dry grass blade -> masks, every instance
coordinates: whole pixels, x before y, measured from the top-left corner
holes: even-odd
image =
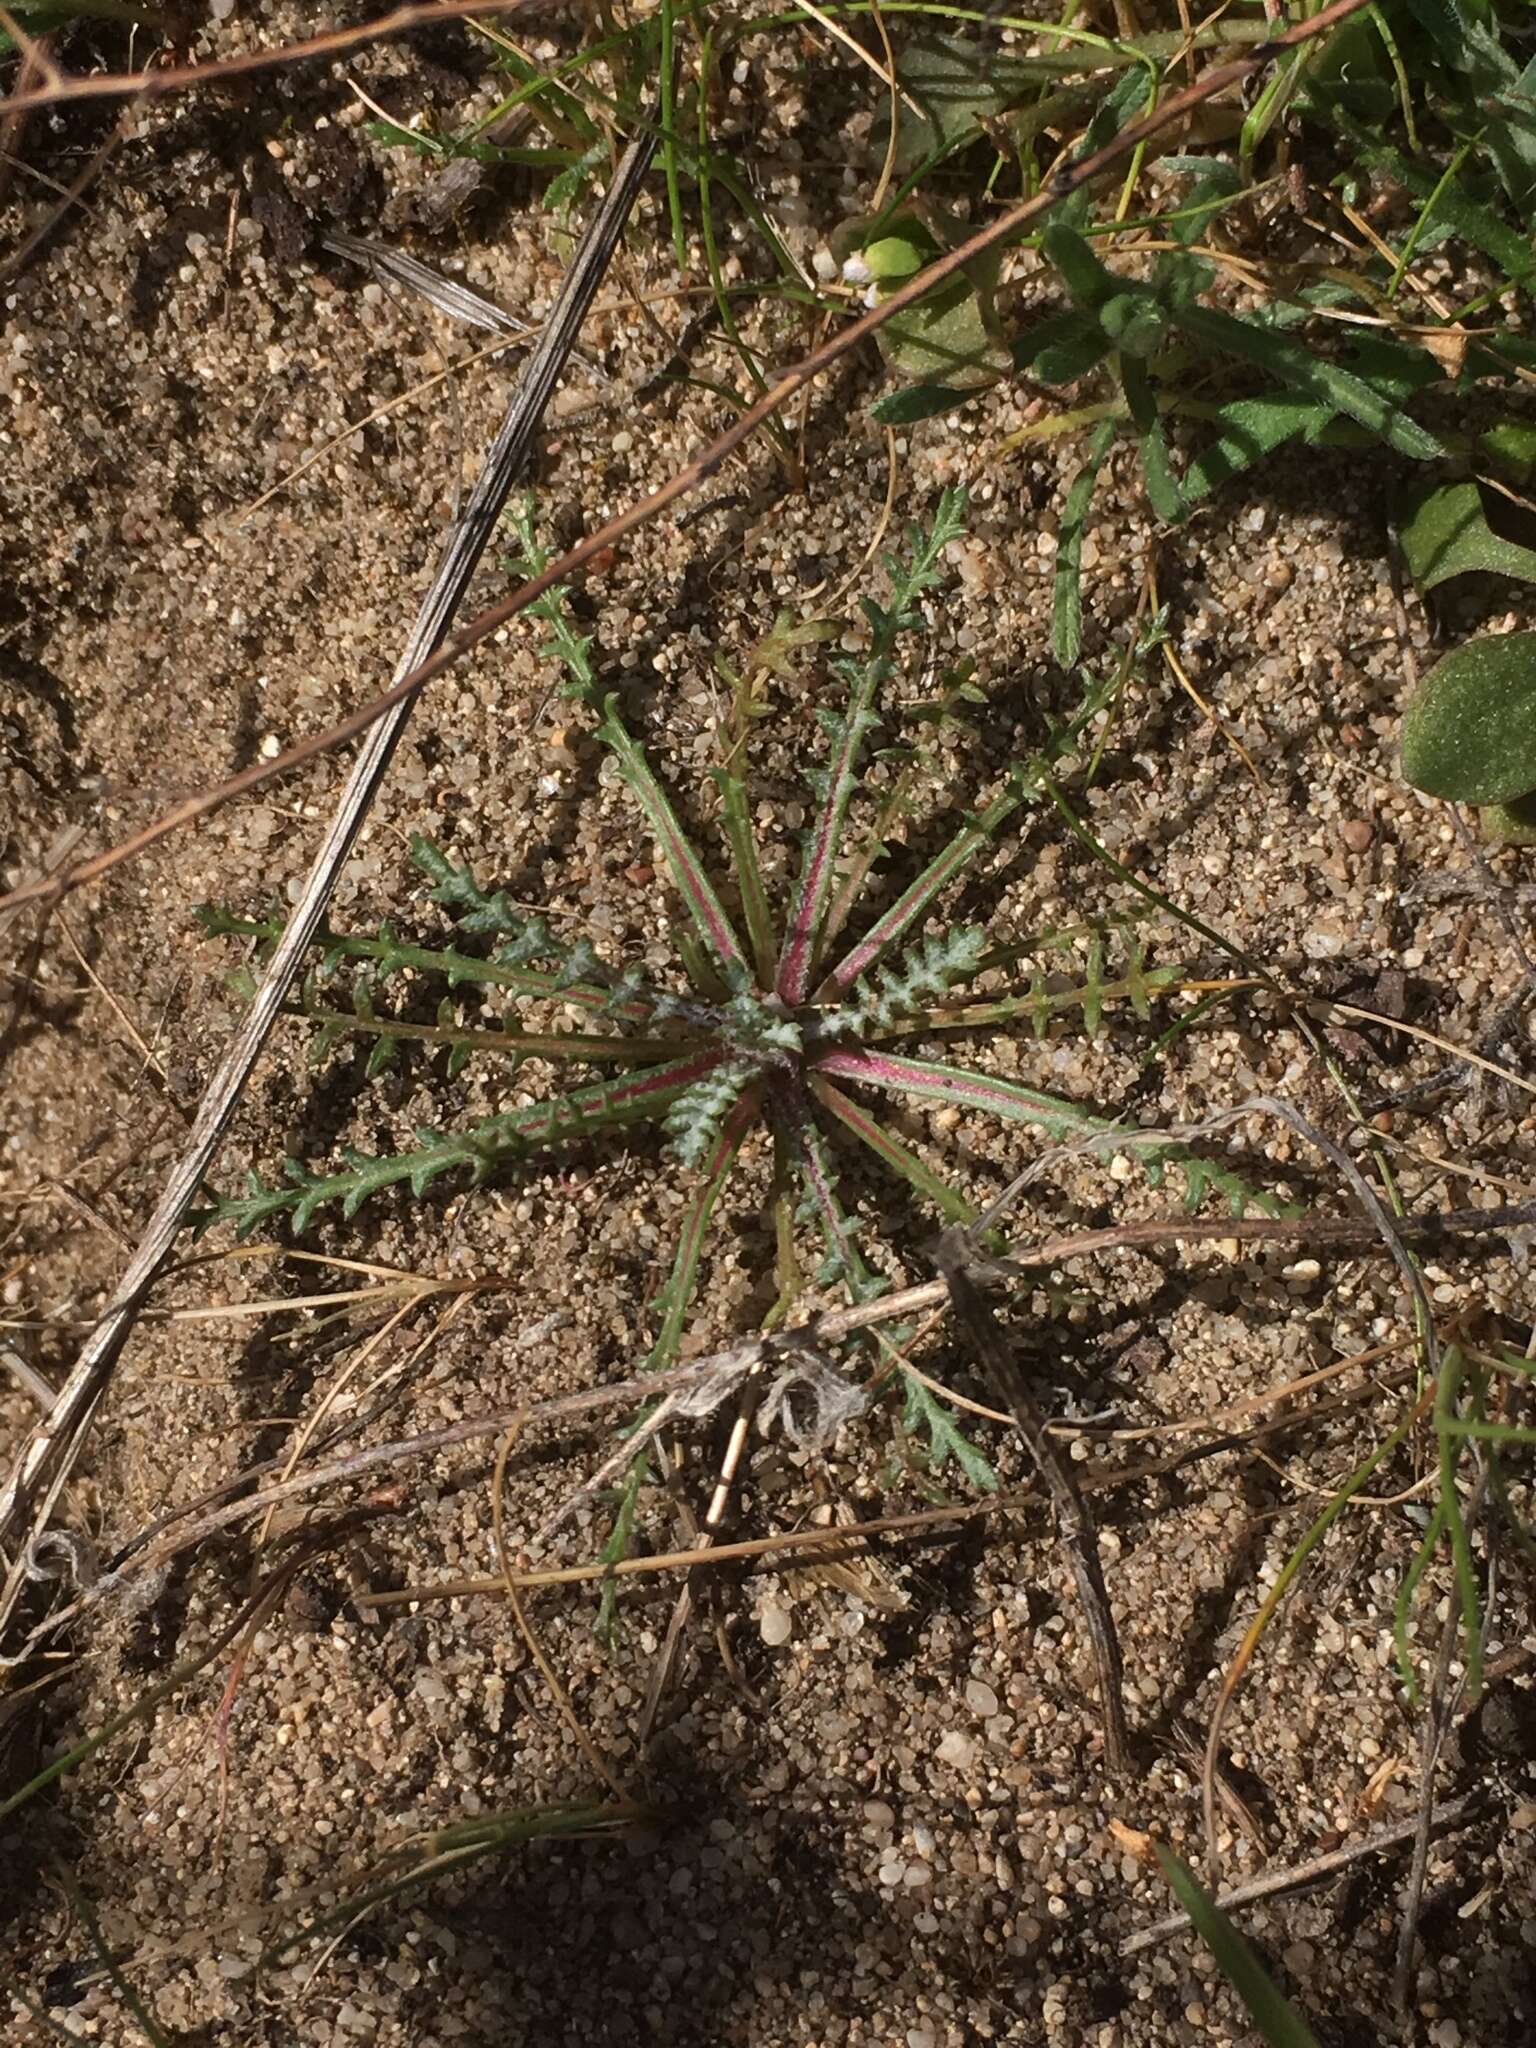
[[[418,259],[376,241],[332,230],[321,237],[321,246],[356,263],[377,280],[400,285],[451,318],[487,331],[527,339],[537,331],[462,282],[445,277]]]
[[[573,1421],[665,1396],[643,1428],[648,1435],[677,1413],[676,1395],[689,1411],[704,1396],[706,1411],[720,1404],[750,1375],[799,1355],[818,1355],[860,1330],[948,1305],[949,1289],[942,1279],[893,1292],[871,1302],[828,1312],[770,1336],[755,1336],[682,1366],[510,1409],[471,1416],[419,1436],[375,1445],[233,1501],[226,1497],[277,1469],[275,1464],[245,1474],[156,1522],[127,1545],[100,1586],[41,1625],[22,1655],[94,1601],[109,1596],[121,1572],[146,1569],[275,1503],[352,1480],[391,1464],[499,1435],[514,1423]],[[1022,1270],[1045,1267],[1107,1250],[1225,1237],[1334,1242],[1359,1252],[1383,1250],[1376,1227],[1360,1219],[1309,1218],[1197,1220],[1171,1216],[1010,1247],[1004,1264]],[[1401,1239],[1439,1246],[1525,1226],[1536,1220],[1536,1204],[1485,1211],[1449,1211],[1399,1221]],[[611,1464],[628,1461],[640,1439],[631,1436]],[[584,1498],[609,1468],[605,1467],[575,1497]],[[561,1522],[572,1502],[567,1501],[543,1533]],[[242,1255],[268,1255],[269,1247],[246,1247]],[[469,1281],[467,1289],[484,1289],[495,1282]],[[1375,1353],[1345,1363],[1370,1362]],[[1206,1418],[1212,1428],[1226,1418]],[[1161,1462],[1146,1471],[1169,1469]]]
[[[33,1430],[0,1496],[0,1541],[16,1544],[22,1525],[45,1526],[146,1293],[166,1263],[185,1216],[216,1155],[226,1124],[260,1054],[406,723],[414,692],[403,692],[388,716],[371,728],[282,939],[269,959],[249,1011],[205,1092],[190,1138],[109,1306],[61,1391],[50,1416]],[[527,365],[474,491],[450,539],[399,668],[408,675],[439,645],[489,543],[547,404],[612,255],[654,149],[649,137],[632,145],[577,250],[551,317]],[[25,1583],[26,1545],[22,1542],[0,1597],[0,1629],[7,1623]]]
[[[1419,1824],[1416,1820],[1384,1828],[1356,1843],[1296,1865],[1274,1871],[1217,1894],[1217,1904],[1225,1910],[1321,1882],[1364,1858],[1397,1848],[1413,1839]],[[1125,1959],[1161,1944],[1169,1936],[1191,1926],[1188,1915],[1181,1912],[1170,1915],[1124,1941],[1119,1954]],[[1480,1794],[1471,1794],[1435,1808],[1430,1818],[1431,1833],[1439,1833],[1469,1824],[1484,1808]]]
[[[1063,1457],[1052,1440],[1017,1359],[991,1307],[970,1278],[967,1259],[973,1255],[963,1233],[951,1231],[941,1240],[935,1257],[955,1315],[977,1355],[996,1396],[1008,1408],[1033,1463],[1054,1504],[1094,1656],[1103,1717],[1105,1758],[1109,1770],[1118,1776],[1130,1766],[1130,1747],[1123,1702],[1123,1666],[1093,1521]]]
[[[448,278],[410,255],[379,242],[333,230],[321,238],[322,246],[358,264],[380,282],[395,284],[421,298],[448,317],[468,325],[532,343],[537,340],[541,330],[521,320],[459,280]],[[592,358],[574,346],[569,353],[599,384],[611,381]]]

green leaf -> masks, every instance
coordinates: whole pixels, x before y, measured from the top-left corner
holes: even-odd
[[[1032,360],[1033,373],[1040,381],[1051,384],[1063,384],[1077,381],[1097,368],[1111,351],[1110,339],[1099,329],[1090,316],[1084,315],[1079,330],[1041,348]]]
[[[896,426],[912,424],[956,410],[970,399],[972,392],[934,383],[916,383],[885,394],[870,409],[870,417],[878,424]]]
[[[1167,220],[1174,240],[1187,246],[1199,241],[1209,226],[1212,217],[1234,201],[1243,189],[1243,181],[1237,166],[1222,158],[1167,156],[1160,159],[1159,168],[1162,173],[1187,175],[1192,180],[1187,194]]]
[[[1480,814],[1480,821],[1485,834],[1494,841],[1508,845],[1528,846],[1536,843],[1536,789],[1529,794],[1506,803],[1484,808]]]
[[[1185,500],[1193,502],[1210,494],[1235,475],[1257,464],[1285,443],[1300,436],[1311,442],[1335,416],[1334,407],[1291,393],[1237,400],[1220,407],[1215,415],[1219,436],[1187,467],[1182,484]]]
[[[1474,480],[1422,488],[1410,493],[1399,531],[1404,558],[1417,587],[1425,593],[1453,577],[1475,571],[1490,572],[1536,583],[1536,551],[1497,535],[1490,526],[1481,490]]]
[[[1121,356],[1121,376],[1124,393],[1139,440],[1148,498],[1156,517],[1168,524],[1180,524],[1188,511],[1183,492],[1173,471],[1155,393],[1145,366],[1134,354]]]
[[[1271,1979],[1250,1945],[1179,1857],[1159,1842],[1153,1845],[1164,1877],[1216,1962],[1220,1972],[1241,1999],[1268,2048],[1320,2048],[1315,2033]]]
[[[1478,436],[1478,446],[1496,469],[1520,484],[1529,483],[1536,472],[1536,423],[1511,418]]]
[[[1180,484],[1171,467],[1166,440],[1160,421],[1155,423],[1141,438],[1140,449],[1148,498],[1155,515],[1166,524],[1177,525],[1187,516],[1187,507]]]
[[[1126,291],[1118,293],[1097,310],[1099,325],[1123,356],[1146,358],[1155,353],[1162,341],[1166,325],[1165,311],[1147,293]]]
[[[1435,796],[1477,804],[1505,804],[1536,789],[1536,631],[1476,638],[1449,653],[1425,679],[1404,717],[1401,766],[1407,781]]]
[[[1536,258],[1529,239],[1469,192],[1459,179],[1447,177],[1433,160],[1423,164],[1379,140],[1379,131],[1361,123],[1340,96],[1313,74],[1310,82],[1313,96],[1334,127],[1346,137],[1361,167],[1385,175],[1422,200],[1432,204],[1435,222],[1459,235],[1496,261],[1511,282],[1528,286],[1536,269]]]
[[[1087,240],[1073,229],[1057,223],[1047,228],[1041,238],[1041,250],[1058,270],[1074,302],[1085,309],[1102,315],[1116,299],[1134,295],[1098,259]]]
[[[1172,321],[1200,347],[1248,359],[1281,382],[1352,417],[1404,455],[1423,461],[1444,454],[1440,441],[1408,417],[1359,376],[1254,323],[1202,306],[1185,306],[1171,310]]]
[[[1509,199],[1528,222],[1536,196],[1536,57],[1521,72],[1492,96],[1487,107],[1488,118],[1484,128],[1484,144],[1494,162]]]
[[[1053,598],[1053,652],[1062,667],[1074,666],[1082,653],[1081,556],[1085,525],[1098,475],[1119,423],[1106,419],[1096,429],[1085,460],[1069,488],[1059,531]]]
[[[904,93],[898,104],[896,169],[903,174],[934,157],[964,146],[983,135],[983,122],[996,117],[1028,92],[1058,75],[1061,67],[1002,52],[980,39],[925,32],[904,47],[897,58],[897,76]],[[884,147],[884,137],[877,130],[876,147]]]
[[[968,263],[912,307],[888,320],[876,339],[886,361],[903,376],[931,387],[962,391],[993,383],[1010,368],[1011,356],[998,331],[992,302],[999,270],[996,257],[984,257]],[[911,282],[946,247],[958,245],[966,232],[930,203],[921,215],[910,209],[892,215],[845,222],[833,236],[832,249],[842,257],[846,279],[871,286],[877,300]]]
[[[878,341],[888,362],[903,375],[931,386],[942,381],[958,392],[994,383],[1010,367],[1011,355],[996,331],[989,300],[964,273],[946,281],[912,308],[890,319],[879,331]]]
[[[980,1492],[995,1492],[998,1488],[997,1474],[988,1460],[960,1429],[947,1405],[922,1381],[903,1368],[904,1400],[903,1427],[913,1436],[920,1432],[927,1437],[926,1463],[936,1473],[950,1458],[957,1464],[970,1484]]]
[[[1050,317],[1014,340],[1011,347],[1012,368],[1018,372],[1030,374],[1048,383],[1068,382],[1093,370],[1109,351],[1109,343],[1094,316],[1075,310]]]

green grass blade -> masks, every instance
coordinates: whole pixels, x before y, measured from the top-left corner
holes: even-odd
[[[781,1000],[794,1007],[804,1002],[810,987],[834,886],[844,818],[857,785],[857,770],[865,739],[876,721],[874,709],[880,688],[891,673],[893,652],[901,635],[924,627],[916,600],[938,580],[944,548],[962,533],[967,497],[963,490],[946,490],[941,496],[929,530],[914,529],[908,539],[909,559],[883,558],[893,587],[889,607],[865,597],[864,610],[873,631],[870,652],[861,663],[840,665],[850,687],[847,712],[822,716],[833,743],[816,815],[807,839],[775,983]]]
[[[721,824],[729,845],[750,946],[761,988],[771,987],[778,951],[772,916],[763,882],[756,835],[745,780],[730,762],[714,771],[721,798]]]
[[[687,282],[687,233],[683,210],[676,135],[677,94],[677,54],[675,46],[675,0],[659,0],[659,92],[661,151],[674,248],[680,279]]]
[[[126,2008],[152,2048],[171,2048],[170,2038],[158,2024],[120,1968],[103,1935],[95,1912],[65,1864],[55,1860],[55,1873],[83,1927],[100,1963],[110,1978]]]
[[[1457,1441],[1442,1426],[1454,1416],[1466,1362],[1461,1348],[1451,1345],[1442,1356],[1434,1413],[1437,1432],[1440,1501],[1443,1507],[1460,1601],[1465,1644],[1465,1682],[1468,1702],[1476,1704],[1482,1691],[1485,1634],[1482,1604],[1468,1532],[1457,1486],[1457,1470],[1461,1454]]]
[[[259,1962],[263,1968],[280,1968],[308,1943],[357,1922],[383,1903],[492,1854],[498,1854],[533,1840],[580,1837],[609,1832],[638,1818],[638,1809],[576,1806],[522,1809],[504,1814],[477,1817],[475,1821],[435,1832],[416,1847],[395,1851],[381,1860],[380,1875],[264,1952]]]
[[[1157,1842],[1153,1845],[1164,1877],[1225,1978],[1242,2001],[1267,2048],[1319,2048],[1317,2036],[1269,1976],[1253,1949],[1187,1866],[1172,1850]]]

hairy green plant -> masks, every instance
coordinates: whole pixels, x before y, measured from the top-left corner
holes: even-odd
[[[889,599],[863,601],[868,647],[831,664],[843,702],[820,710],[826,763],[810,775],[817,801],[782,927],[770,915],[742,760],[755,705],[751,674],[737,686],[725,760],[714,774],[741,920],[716,886],[557,588],[535,607],[571,697],[584,707],[657,846],[686,914],[675,973],[661,974],[603,958],[584,937],[568,940],[419,837],[412,853],[464,943],[437,950],[406,943],[388,923],[372,935],[325,932],[300,1007],[316,1018],[321,1056],[347,1036],[372,1040],[371,1072],[414,1040],[447,1047],[451,1068],[478,1048],[519,1060],[620,1067],[621,1073],[501,1111],[465,1131],[418,1130],[412,1146],[377,1156],[349,1150],[339,1171],[290,1160],[275,1184],[253,1174],[244,1193],[215,1196],[202,1221],[226,1220],[244,1234],[282,1214],[300,1231],[330,1205],[349,1218],[371,1197],[396,1184],[419,1196],[450,1172],[474,1181],[550,1148],[638,1123],[659,1124],[692,1183],[649,1357],[656,1369],[674,1360],[692,1308],[709,1224],[746,1141],[761,1127],[773,1139],[775,1226],[783,1248],[807,1225],[822,1243],[819,1279],[866,1301],[889,1285],[845,1201],[830,1139],[848,1139],[914,1190],[946,1223],[969,1219],[972,1205],[893,1129],[883,1097],[1032,1125],[1053,1139],[1126,1152],[1154,1178],[1175,1166],[1193,1203],[1216,1191],[1237,1211],[1259,1197],[1224,1164],[1117,1126],[1089,1107],[912,1046],[941,1034],[1019,1023],[1039,1034],[1068,1007],[1096,1032],[1107,1004],[1124,1002],[1142,1017],[1179,970],[1148,967],[1133,938],[1111,968],[1102,933],[1090,941],[1086,977],[1065,990],[1038,969],[1019,985],[1018,961],[1062,942],[1050,933],[1030,948],[994,945],[980,926],[942,921],[945,894],[1040,796],[1099,708],[1097,689],[1037,753],[1012,765],[982,808],[967,814],[911,881],[849,940],[861,894],[914,800],[915,755],[896,752],[870,826],[850,834],[849,818],[901,649],[924,633],[923,597],[939,582],[945,548],[962,533],[963,494],[950,491],[901,557],[886,557]],[[481,1031],[457,1020],[451,992],[434,1027],[380,1012],[382,990],[403,975],[434,977],[477,998],[503,993],[514,1007],[556,1000],[585,1012],[595,1029]],[[909,1376],[908,1414],[937,1460],[956,1453],[958,1432]],[[204,908],[205,929],[275,941],[282,924]],[[754,670],[783,663],[805,637],[782,620],[753,653]],[[940,725],[976,692],[963,670],[923,712]],[[544,563],[525,508],[520,517],[527,569]],[[349,1006],[325,993],[348,970],[356,976]],[[793,1298],[786,1253],[780,1296]]]

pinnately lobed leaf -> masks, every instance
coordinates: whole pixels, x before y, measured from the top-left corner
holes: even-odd
[[[1476,804],[1506,804],[1536,789],[1536,632],[1481,636],[1453,650],[1427,675],[1404,716],[1401,765],[1406,780],[1433,796]]]

